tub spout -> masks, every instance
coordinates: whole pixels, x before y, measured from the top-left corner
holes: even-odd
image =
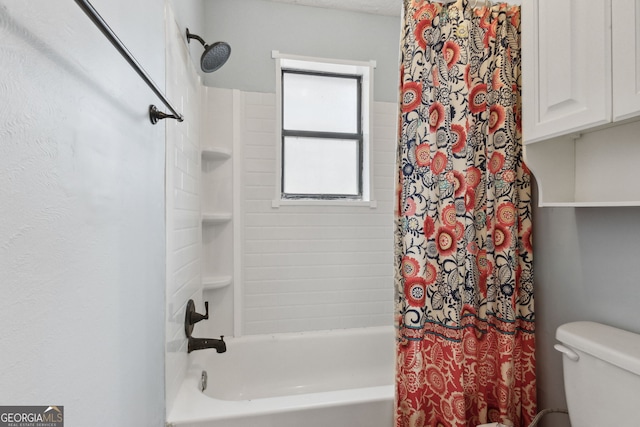
[[[224,341],[223,336],[220,336],[220,339],[200,338],[196,338],[189,336],[188,341],[188,353],[189,353],[195,350],[199,350],[211,348],[215,349],[217,353],[222,353],[226,352],[226,344]]]

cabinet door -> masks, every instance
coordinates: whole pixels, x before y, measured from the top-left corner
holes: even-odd
[[[525,143],[534,142],[611,122],[611,0],[522,0],[523,120],[523,134]]]
[[[640,114],[640,0],[612,0],[612,42],[613,88],[613,121],[629,118]]]

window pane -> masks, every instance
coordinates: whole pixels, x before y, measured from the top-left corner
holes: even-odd
[[[356,133],[358,129],[358,80],[354,78],[346,78],[290,73],[284,72],[283,77],[283,117],[284,129],[291,130],[341,132]]]
[[[284,172],[283,192],[289,194],[359,195],[359,153],[358,140],[329,139],[292,137],[284,137]]]

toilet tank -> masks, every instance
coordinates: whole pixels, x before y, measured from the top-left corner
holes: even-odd
[[[597,323],[583,321],[564,324],[557,329],[556,338],[562,343],[554,347],[563,353],[563,365],[565,392],[572,427],[636,427],[640,426],[640,335]]]

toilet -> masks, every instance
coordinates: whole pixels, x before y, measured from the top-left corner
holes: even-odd
[[[561,342],[554,347],[563,354],[564,385],[569,415],[572,427],[600,427],[604,426],[627,427],[639,427],[640,421],[640,335],[594,322],[581,321],[564,324],[557,329],[556,339]]]

